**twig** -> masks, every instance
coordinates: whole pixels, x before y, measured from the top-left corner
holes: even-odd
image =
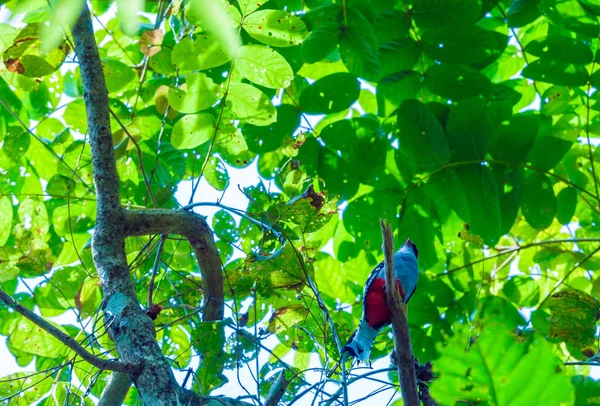
[[[92,365],[102,370],[108,370],[131,373],[136,369],[133,365],[123,363],[119,361],[102,359],[86,351],[75,339],[63,332],[40,316],[23,306],[0,288],[0,301],[16,311],[39,327],[43,329],[72,350],[83,359]]]
[[[165,242],[168,236],[167,234],[163,234],[161,237],[156,255],[151,277],[148,287],[148,291],[147,306],[149,310],[153,303],[153,295],[155,284],[155,280],[158,270],[160,263],[160,257],[161,257]]]
[[[393,368],[384,368],[377,370],[371,370],[364,374],[360,375],[348,380],[347,385],[348,386],[353,383],[369,376],[381,373],[392,371],[395,369]],[[328,401],[324,403],[324,406],[329,406],[334,403],[336,399],[340,396],[342,392],[342,388],[339,388],[328,400]],[[296,397],[294,401],[287,406],[290,406],[298,399],[305,394],[306,390]]]
[[[392,326],[394,333],[394,360],[398,369],[398,373],[404,405],[413,406],[418,406],[419,402],[414,361],[411,344],[406,311],[406,307],[396,287],[396,283],[394,275],[394,246],[393,231],[388,221],[380,220],[383,238],[383,244],[382,248],[385,256],[385,269],[387,300],[388,307],[390,308]]]

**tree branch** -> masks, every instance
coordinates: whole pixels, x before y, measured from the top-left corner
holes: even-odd
[[[277,406],[284,394],[290,382],[287,379],[285,375],[285,371],[281,371],[279,375],[271,388],[268,396],[263,406]]]
[[[83,10],[72,30],[76,54],[79,61],[87,115],[89,139],[97,198],[97,214],[92,243],[92,253],[104,295],[103,309],[105,318],[110,319],[108,333],[115,343],[120,357],[124,362],[138,366],[140,370],[127,374],[137,388],[142,403],[152,405],[203,405],[212,401],[180,387],[156,340],[153,321],[142,311],[130,279],[124,244],[126,235],[126,212],[120,205],[119,181],[113,149],[109,113],[108,94],[88,8],[85,3]]]
[[[114,372],[111,376],[107,385],[103,392],[98,404],[98,406],[119,406],[123,403],[132,383],[127,374],[118,372]]]
[[[23,306],[0,288],[0,302],[2,302],[19,313],[39,327],[43,329],[68,347],[83,359],[92,365],[102,370],[107,370],[123,372],[134,372],[135,366],[125,364],[115,360],[109,360],[100,358],[90,353],[73,338],[56,327],[42,317],[37,315],[32,311]]]
[[[387,221],[380,220],[383,238],[383,244],[382,248],[385,256],[385,270],[387,299],[387,303],[391,314],[392,326],[394,333],[394,360],[398,369],[398,373],[404,405],[413,406],[418,406],[419,402],[414,361],[411,344],[406,311],[406,307],[396,287],[396,281],[394,275],[394,247],[393,232],[390,225]]]
[[[223,319],[224,309],[224,285],[222,264],[215,245],[212,232],[203,216],[193,212],[181,210],[157,209],[135,210],[126,211],[125,236],[138,236],[152,234],[178,234],[188,239],[195,253],[201,271],[204,294],[203,313],[203,321],[214,321]]]

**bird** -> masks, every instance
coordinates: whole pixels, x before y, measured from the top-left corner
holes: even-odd
[[[365,284],[363,292],[363,312],[358,329],[352,335],[343,348],[342,353],[346,353],[360,361],[369,363],[371,349],[375,338],[383,329],[391,323],[391,314],[387,302],[385,287],[385,266],[383,260],[372,271]],[[409,238],[404,245],[394,254],[394,274],[397,288],[404,303],[408,303],[416,288],[418,277],[418,248]]]

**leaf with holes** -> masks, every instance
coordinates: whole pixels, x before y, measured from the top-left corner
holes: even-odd
[[[276,10],[261,10],[253,13],[244,18],[242,26],[248,33],[253,38],[268,45],[279,47],[291,47],[301,44],[308,35],[308,31],[304,22],[298,17],[293,15],[286,11]]]
[[[244,77],[252,82],[265,87],[275,89],[288,87],[293,79],[293,72],[288,62],[277,52],[273,49],[259,45],[245,45],[239,49],[235,59],[236,67]]]
[[[268,331],[272,333],[278,333],[296,325],[304,321],[308,314],[308,310],[303,304],[296,304],[279,308],[274,312],[269,321]]]
[[[229,176],[226,168],[222,161],[217,157],[211,157],[205,169],[204,175],[207,181],[211,186],[217,190],[222,191],[226,189],[229,183]]]
[[[214,231],[220,239],[224,240],[229,243],[235,243],[239,238],[239,233],[237,225],[235,220],[231,214],[224,210],[220,210],[214,215],[212,223],[212,227]]]

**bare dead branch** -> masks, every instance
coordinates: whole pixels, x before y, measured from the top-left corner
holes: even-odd
[[[59,329],[37,314],[23,306],[0,288],[0,302],[2,302],[19,313],[39,327],[43,329],[68,347],[83,359],[92,365],[100,369],[123,372],[131,372],[135,371],[135,367],[115,360],[109,360],[100,358],[90,353],[73,338]]]
[[[414,361],[411,344],[407,318],[406,307],[396,287],[396,283],[394,275],[394,246],[393,231],[388,221],[380,220],[383,238],[383,244],[382,248],[385,256],[385,270],[387,299],[387,303],[391,314],[392,326],[394,333],[394,359],[397,366],[403,401],[403,405],[414,406],[419,406],[419,401]]]

